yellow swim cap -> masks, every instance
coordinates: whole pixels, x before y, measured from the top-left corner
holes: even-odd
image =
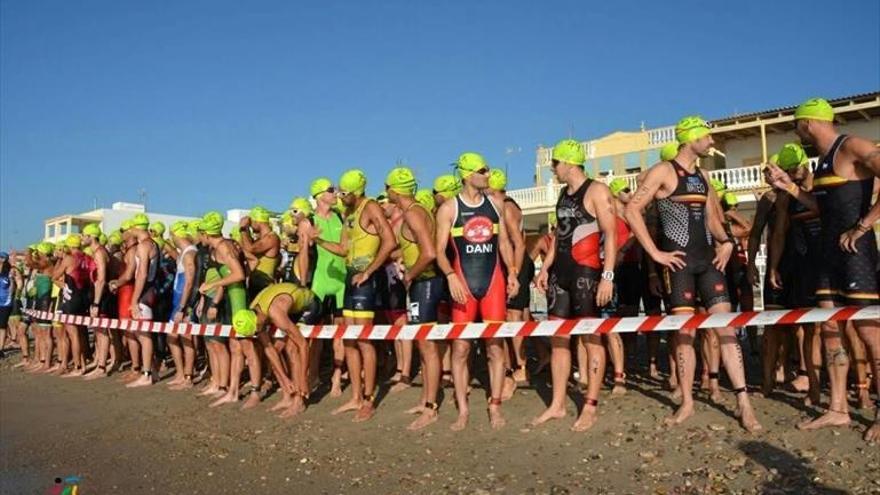
[[[778,154],[778,166],[783,170],[788,171],[799,166],[806,166],[809,164],[809,160],[802,146],[797,143],[793,142],[783,145]]]
[[[312,207],[310,202],[306,198],[300,197],[296,197],[291,203],[289,207],[289,212],[295,214],[302,214],[308,216],[312,214]],[[290,217],[292,222],[292,217]]]
[[[728,192],[723,195],[723,200],[726,205],[733,207],[731,206],[736,206],[738,203],[738,198],[735,193],[730,192]]]
[[[677,140],[682,144],[687,144],[707,136],[711,133],[708,123],[699,116],[688,116],[681,119],[675,127],[675,132]]]
[[[99,244],[104,245],[108,244],[107,243],[107,237],[104,233],[100,233],[97,239]]]
[[[241,231],[238,226],[234,226],[229,230],[228,235],[228,237],[233,240],[237,242],[241,242]]]
[[[131,228],[136,228],[147,229],[150,223],[149,219],[146,214],[141,213],[137,213],[131,220]]]
[[[628,181],[621,177],[619,177],[612,180],[609,184],[609,188],[613,196],[617,197],[621,191],[630,187]]]
[[[357,196],[363,196],[367,182],[364,172],[359,169],[352,169],[347,171],[340,177],[339,184],[340,189],[344,192],[353,194]]]
[[[434,212],[436,208],[436,203],[433,192],[427,189],[421,189],[416,192],[414,199],[428,209],[429,212]]]
[[[718,179],[710,179],[710,184],[716,193],[720,195],[727,189],[725,183]]]
[[[446,175],[442,175],[436,178],[433,185],[433,190],[434,194],[438,194],[448,199],[453,197],[461,191],[462,186],[460,181],[453,175],[448,174]]]
[[[85,226],[82,231],[82,234],[97,238],[101,235],[101,229],[97,223],[92,223]]]
[[[669,161],[675,158],[678,153],[679,143],[675,142],[670,142],[663,146],[660,151],[660,157],[661,161]]]
[[[797,120],[806,119],[833,122],[834,118],[834,111],[830,104],[825,99],[819,98],[811,98],[798,106],[793,117]]]
[[[490,170],[488,184],[490,188],[497,191],[501,191],[505,189],[507,184],[507,179],[506,175],[503,170],[497,168]]]
[[[170,230],[173,237],[184,238],[188,238],[189,236],[188,222],[186,221],[180,220],[173,223]]]
[[[40,253],[47,256],[52,254],[55,249],[55,245],[49,242],[41,242],[37,245],[36,250]]]
[[[778,153],[774,154],[769,157],[769,163],[774,165],[778,165],[779,155]]]
[[[463,178],[469,177],[474,173],[481,170],[488,170],[489,168],[483,156],[474,152],[468,152],[461,154],[455,164],[459,174]]]
[[[149,225],[149,231],[159,237],[163,236],[166,230],[166,227],[164,223],[160,221],[156,221]]]
[[[108,237],[107,241],[109,245],[121,245],[122,243],[122,237],[120,233],[121,232],[115,231],[110,233]]]
[[[329,178],[321,177],[312,182],[310,189],[310,196],[315,197],[322,193],[327,191],[333,187],[332,181]]]
[[[256,333],[257,327],[257,317],[254,311],[247,309],[239,309],[234,314],[232,320],[233,327],[237,335],[241,337],[251,337]]]
[[[125,232],[131,229],[132,225],[132,223],[131,219],[127,219],[123,221],[122,220],[120,227],[121,232]]]
[[[414,174],[410,168],[401,166],[393,169],[389,172],[385,180],[385,184],[388,189],[404,196],[413,196],[417,189],[417,183]]]
[[[254,206],[250,211],[248,215],[253,222],[262,223],[269,223],[270,219],[270,214],[267,209],[261,206]]]
[[[584,147],[578,142],[572,139],[566,139],[557,143],[552,150],[552,159],[574,165],[581,166],[585,163],[586,159]]]
[[[80,248],[82,243],[81,235],[73,233],[69,235],[64,241],[64,245],[69,248]]]
[[[198,226],[199,230],[211,236],[217,236],[221,235],[224,222],[223,215],[216,211],[210,211],[203,216]]]

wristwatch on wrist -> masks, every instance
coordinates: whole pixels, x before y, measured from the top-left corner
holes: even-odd
[[[602,272],[601,277],[603,280],[612,281],[614,280],[614,275],[615,275],[614,271],[606,270]]]

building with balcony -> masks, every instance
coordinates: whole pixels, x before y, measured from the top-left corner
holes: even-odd
[[[794,133],[794,105],[716,119],[709,121],[716,146],[726,157],[717,155],[703,160],[700,164],[713,178],[717,178],[726,184],[729,190],[737,194],[742,209],[748,211],[761,192],[767,188],[761,172],[761,165],[785,143],[799,140]],[[659,152],[663,145],[675,140],[674,125],[631,131],[620,131],[582,142],[587,159],[585,168],[589,175],[607,181],[614,177],[625,177],[633,189],[637,187],[636,175],[659,161]],[[552,147],[539,146],[536,152],[535,174],[536,184],[529,188],[512,190],[507,193],[523,208],[527,232],[535,234],[548,224],[548,215],[554,208],[561,186],[555,182],[550,166]],[[880,91],[828,100],[835,110],[836,120],[840,132],[858,135],[880,143]],[[814,165],[817,157],[811,157]]]

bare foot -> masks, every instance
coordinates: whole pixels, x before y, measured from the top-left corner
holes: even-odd
[[[682,404],[679,408],[675,413],[664,420],[665,424],[668,426],[672,426],[681,424],[684,422],[694,414],[693,404],[692,402],[687,404]]]
[[[26,359],[22,359],[21,361],[13,366],[13,369],[24,367],[26,367],[30,365],[30,362]]]
[[[873,406],[870,396],[869,390],[866,383],[865,387],[860,386],[857,388],[858,400],[858,409],[871,409]]]
[[[245,410],[254,408],[260,403],[261,399],[259,394],[255,391],[252,391],[247,397],[241,407],[241,410]]]
[[[359,410],[361,406],[361,401],[353,399],[348,402],[337,408],[331,412],[331,415],[337,415],[346,412]]]
[[[848,426],[850,423],[850,418],[848,413],[838,412],[830,410],[823,415],[813,420],[805,421],[797,425],[797,428],[801,430],[815,430],[827,427]]]
[[[873,444],[874,443],[880,442],[880,415],[878,415],[875,420],[874,424],[866,431],[863,437],[865,441]]]
[[[118,382],[129,382],[138,379],[141,375],[140,371],[128,370],[119,377]]]
[[[84,372],[82,368],[75,368],[74,370],[64,375],[64,378],[76,377],[80,377],[84,376]]]
[[[184,381],[184,377],[181,373],[181,375],[175,375],[167,384],[168,388],[171,388]]]
[[[739,418],[741,426],[746,430],[753,433],[763,429],[762,425],[758,421],[750,404],[745,406],[738,406],[734,416]]]
[[[506,401],[512,398],[517,388],[517,384],[516,380],[512,377],[505,376],[503,380],[503,385],[501,397],[501,401]]]
[[[615,381],[611,392],[612,396],[621,396],[626,394],[625,382],[619,381]]]
[[[567,414],[564,408],[561,409],[549,408],[539,416],[533,419],[529,424],[533,427],[537,426],[552,420],[560,419],[565,418]]]
[[[781,367],[777,367],[776,371],[775,378],[776,383],[784,383],[785,381],[785,373],[784,368],[780,366]]]
[[[364,401],[361,406],[357,411],[352,421],[356,423],[367,421],[373,417],[375,413],[375,408],[372,402]]]
[[[174,391],[187,390],[192,388],[193,384],[192,380],[183,380],[183,381],[176,385],[177,386],[169,387],[169,389]]]
[[[678,401],[682,399],[682,392],[680,388],[676,386],[671,392],[671,398],[676,401]]]
[[[302,401],[291,401],[290,405],[281,412],[278,416],[278,418],[283,419],[287,419],[292,418],[298,415],[306,410],[306,408]]]
[[[84,380],[91,381],[106,376],[106,369],[96,368],[84,376]]]
[[[708,374],[704,374],[701,376],[700,385],[700,390],[709,390],[710,386],[710,380]]]
[[[341,385],[342,384],[338,382],[334,382],[331,387],[331,389],[329,393],[330,397],[339,397],[343,395],[343,391]]]
[[[571,427],[571,431],[576,432],[583,432],[588,430],[595,424],[598,419],[597,411],[593,408],[584,407],[578,419]]]
[[[149,386],[153,384],[153,377],[149,375],[142,375],[141,377],[127,384],[125,388],[135,388]]]
[[[711,402],[718,404],[722,402],[722,396],[719,385],[716,380],[714,383],[710,384],[709,391],[709,397]]]
[[[659,380],[661,379],[661,376],[656,364],[651,364],[649,368],[649,375],[652,379]]]
[[[392,393],[397,393],[408,389],[411,388],[411,384],[404,381],[399,381],[396,383],[394,383],[394,385],[390,387],[389,392]]]
[[[234,395],[229,392],[225,393],[225,394],[209,405],[209,407],[214,408],[226,404],[238,402],[238,397]]]
[[[513,377],[514,381],[518,384],[524,384],[528,382],[528,377],[524,366],[514,370]]]
[[[454,423],[449,427],[453,431],[463,431],[467,427],[469,414],[466,410],[465,412],[460,411],[458,417]]]
[[[274,406],[270,408],[270,412],[273,412],[289,408],[293,403],[293,397],[285,394],[280,401],[277,402]]]
[[[423,408],[424,410],[419,417],[410,424],[407,428],[410,431],[415,431],[420,430],[434,423],[438,420],[439,416],[438,411],[430,409]]]
[[[790,382],[791,387],[795,392],[799,392],[801,393],[809,391],[809,381],[808,376],[800,375]]]
[[[199,396],[211,396],[216,393],[219,389],[215,384],[211,383],[200,392],[196,395]]]
[[[501,407],[497,405],[492,405],[488,407],[488,414],[490,422],[490,425],[493,430],[498,430],[502,428],[506,425],[506,421],[501,412]]]
[[[428,411],[430,411],[430,409],[425,407],[425,406],[421,404],[417,406],[416,406],[405,411],[404,414],[412,415],[415,414],[422,414]]]

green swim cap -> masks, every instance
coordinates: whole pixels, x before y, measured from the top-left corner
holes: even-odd
[[[189,236],[188,222],[183,220],[178,220],[173,223],[170,230],[173,237],[184,238],[188,238]]]
[[[166,230],[166,227],[164,223],[160,221],[156,221],[149,225],[149,231],[159,237],[163,236]]]
[[[609,183],[609,187],[613,196],[617,197],[621,191],[630,187],[628,182],[625,178],[619,177],[614,179]]]
[[[137,213],[131,220],[131,228],[138,228],[147,229],[150,223],[149,219],[147,215],[142,213]]]
[[[429,212],[434,212],[436,208],[436,202],[432,191],[427,189],[421,189],[416,192],[414,199],[428,209]]]
[[[399,194],[406,196],[413,196],[417,189],[417,182],[413,171],[407,167],[401,166],[393,169],[389,172],[385,180],[385,184],[387,188]]]
[[[688,116],[681,119],[675,127],[675,132],[678,142],[682,144],[686,144],[700,139],[707,136],[711,133],[708,123],[699,116]]]
[[[342,174],[339,181],[339,187],[344,192],[351,193],[357,196],[361,196],[364,194],[367,181],[365,174],[359,169],[351,169]]]
[[[332,181],[324,176],[313,181],[310,187],[310,196],[315,197],[333,187]]]
[[[777,153],[772,155],[769,158],[769,163],[774,165],[778,165],[779,158],[779,154]]]
[[[288,215],[292,221],[293,219],[289,212],[296,212],[308,216],[312,214],[312,206],[310,202],[305,198],[301,197],[297,197],[290,203]]]
[[[584,148],[578,141],[571,139],[566,139],[557,143],[552,150],[552,159],[555,160],[579,166],[582,166],[586,162],[586,157]]]
[[[216,211],[210,211],[204,215],[198,227],[199,230],[211,236],[217,236],[221,235],[224,222],[223,215]]]
[[[721,180],[717,179],[710,179],[710,184],[716,193],[717,194],[722,194],[722,192],[726,190],[726,185]]]
[[[503,170],[497,168],[495,169],[491,169],[489,175],[488,184],[490,188],[497,191],[501,191],[505,189],[507,184],[507,179],[506,175]]]
[[[793,142],[783,145],[778,154],[778,166],[783,170],[788,171],[800,166],[806,166],[810,163],[807,156],[802,146],[797,143]]]
[[[270,215],[269,211],[265,208],[261,206],[254,206],[250,211],[248,215],[253,222],[262,223],[269,223],[270,219]]]
[[[232,324],[237,336],[244,337],[251,337],[256,333],[257,327],[257,317],[255,312],[248,309],[239,309],[234,314],[232,320]]]
[[[87,235],[91,237],[99,237],[101,234],[101,229],[97,223],[92,223],[85,226],[82,231],[82,235]]]
[[[735,206],[738,204],[738,200],[737,195],[731,192],[728,192],[723,195],[723,201],[729,206]]]
[[[201,223],[201,219],[195,219],[188,222],[187,227],[189,235],[193,240],[198,240],[199,231],[199,227]]]
[[[237,242],[241,242],[241,232],[238,227],[239,226],[233,226],[228,233],[228,237],[233,240]]]
[[[40,253],[46,256],[50,255],[54,252],[55,248],[55,244],[48,242],[41,242],[36,246],[36,250]]]
[[[463,178],[467,178],[477,171],[480,170],[489,168],[483,156],[474,152],[467,152],[462,154],[461,154],[455,164],[459,174]]]
[[[117,231],[115,231],[110,233],[108,237],[107,241],[109,245],[121,245],[122,243],[122,238],[121,234]]]
[[[131,219],[127,219],[121,222],[120,229],[123,232],[130,230],[132,226],[132,222]]]
[[[453,197],[461,191],[462,186],[458,178],[450,174],[442,175],[436,178],[433,184],[433,190],[434,194],[438,194],[448,199]]]
[[[94,254],[94,252],[91,246],[86,246],[88,247],[83,248],[83,253],[89,256],[93,256]]]
[[[660,151],[660,157],[661,161],[669,161],[673,159],[677,156],[679,147],[679,142],[670,142],[663,146]]]
[[[64,241],[64,245],[69,248],[80,248],[82,244],[82,240],[80,235],[75,233],[69,235]]]
[[[106,245],[107,243],[108,238],[107,237],[104,233],[100,233],[98,237],[98,243],[102,245]]]
[[[830,104],[825,99],[819,98],[811,98],[798,106],[793,117],[797,120],[806,119],[833,122],[834,118],[834,111]]]

